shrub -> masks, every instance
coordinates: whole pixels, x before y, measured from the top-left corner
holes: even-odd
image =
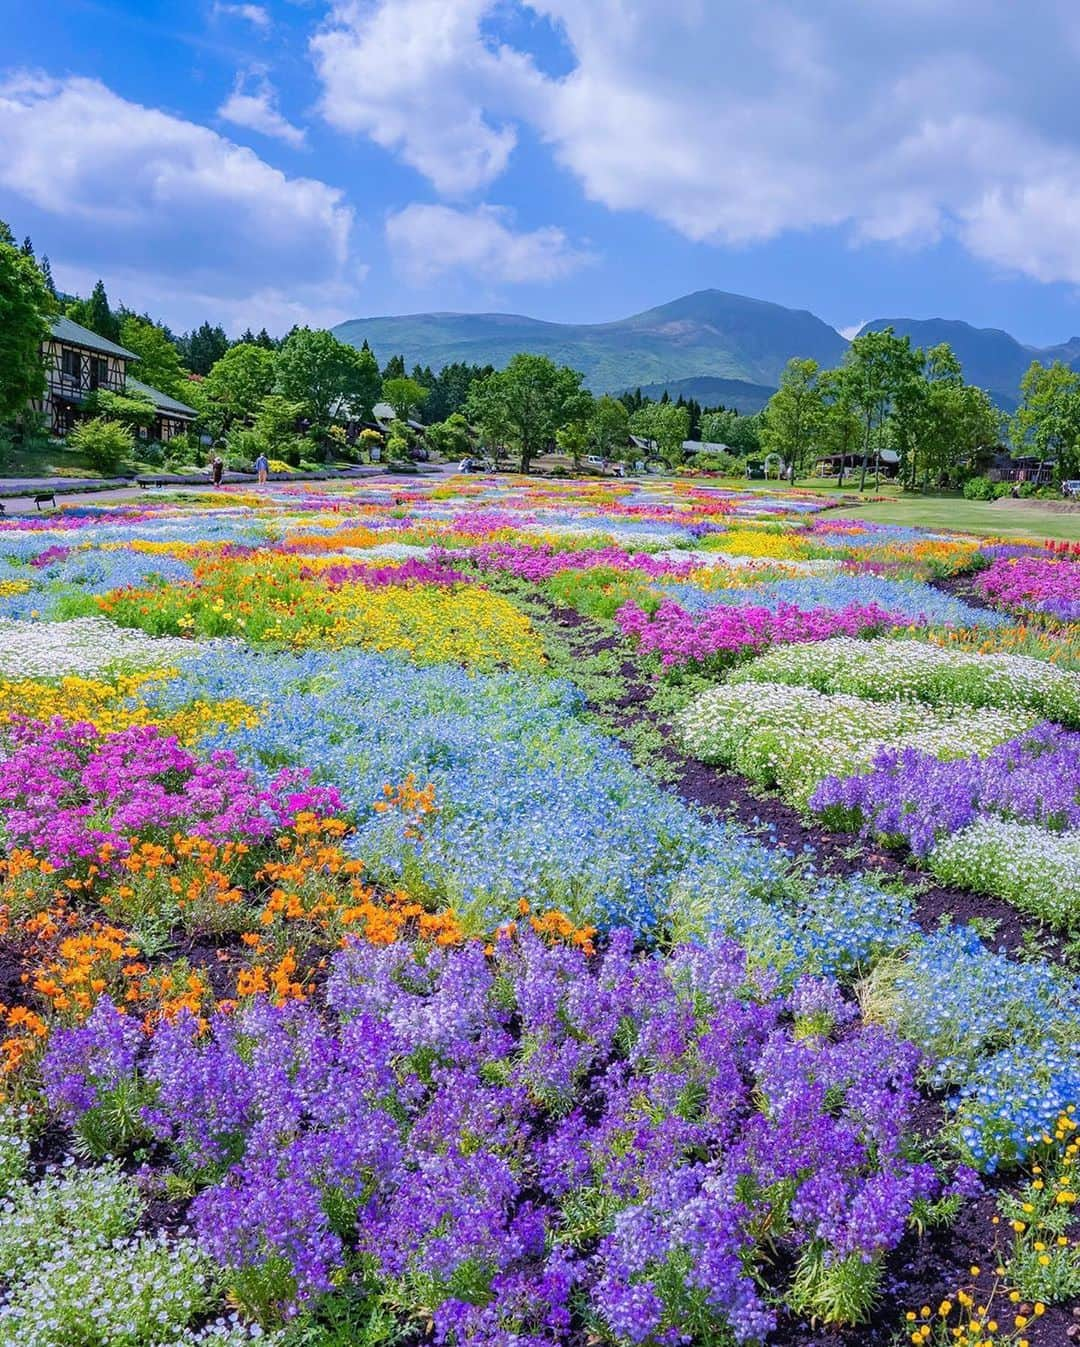
[[[125,461],[132,457],[135,447],[132,431],[118,421],[96,417],[80,423],[67,438],[69,446],[84,454],[91,468],[103,474],[114,474]]]
[[[965,499],[976,501],[988,501],[993,499],[995,494],[994,486],[986,477],[975,477],[968,480],[963,486],[963,495]]]

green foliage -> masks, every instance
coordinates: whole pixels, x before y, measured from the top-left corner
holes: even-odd
[[[140,357],[134,373],[139,380],[174,398],[186,401],[191,390],[177,348],[165,329],[148,319],[129,314],[124,317],[120,325],[119,343]]]
[[[518,453],[521,471],[527,473],[532,459],[552,442],[557,431],[571,418],[581,391],[581,374],[565,366],[558,366],[546,356],[521,353],[512,358],[505,369],[471,386],[466,412],[470,421],[477,423],[488,446],[506,445]]]
[[[129,393],[119,394],[107,389],[99,388],[90,393],[85,400],[84,409],[93,416],[116,422],[132,430],[142,427],[150,427],[155,420],[156,410],[152,401],[143,394],[133,391]]]
[[[428,396],[428,390],[416,380],[406,377],[384,379],[382,386],[382,397],[394,409],[395,417],[400,420],[405,421],[421,410]]]
[[[543,590],[560,606],[572,608],[579,613],[595,620],[611,621],[616,611],[627,602],[634,601],[647,612],[654,612],[661,601],[651,590],[647,577],[639,572],[617,570],[606,567],[595,567],[588,570],[570,569],[559,572],[543,585]]]
[[[996,492],[993,484],[985,477],[974,477],[965,482],[962,493],[965,499],[987,501],[995,498]]]
[[[75,299],[67,305],[67,317],[110,341],[118,342],[120,333],[120,319],[111,309],[103,281],[98,279],[88,299]]]
[[[358,350],[339,341],[328,331],[314,331],[305,327],[292,332],[278,355],[276,391],[302,407],[304,416],[317,428],[326,428],[335,417],[369,419],[380,389],[378,369],[371,351]]]
[[[424,432],[425,442],[431,450],[448,459],[460,458],[469,453],[471,446],[471,439],[467,420],[461,413],[455,412],[444,421],[427,427]],[[378,432],[365,431],[360,433],[362,439]]]
[[[740,415],[736,410],[722,409],[702,414],[699,433],[702,441],[713,443],[725,444],[735,453],[743,456],[757,454],[761,448],[761,417],[757,415]]]
[[[29,400],[40,396],[45,386],[44,366],[41,356],[41,344],[48,333],[48,321],[55,309],[55,303],[36,264],[12,245],[0,241],[0,421],[14,418],[24,411]]]
[[[1075,477],[1080,470],[1080,375],[1058,360],[1048,366],[1033,362],[1021,381],[1022,400],[1009,426],[1015,448],[1054,462],[1061,478]]]
[[[628,443],[629,431],[629,415],[625,406],[620,400],[605,395],[594,401],[587,422],[589,444],[592,452],[606,459],[627,457],[631,454]]]
[[[114,474],[125,461],[130,460],[134,452],[135,440],[130,429],[117,420],[96,417],[79,423],[68,437],[68,446],[83,453],[92,469],[106,475]]]
[[[684,458],[683,443],[689,436],[689,413],[685,407],[679,407],[675,403],[648,403],[630,417],[629,428],[636,436],[655,442],[659,455],[672,467],[682,462]]]
[[[216,436],[226,434],[236,425],[248,425],[256,418],[273,387],[276,373],[276,354],[257,345],[242,343],[232,347],[215,363],[201,384],[193,384],[191,396],[207,429]]]
[[[220,325],[214,326],[204,321],[199,328],[193,330],[180,339],[181,352],[189,369],[196,374],[207,376],[215,363],[223,357],[229,348],[230,343],[224,330]],[[266,332],[260,334],[260,339],[256,339],[256,343],[272,349],[272,343],[261,341]]]
[[[781,377],[780,386],[769,402],[761,418],[761,448],[767,452],[779,454],[785,465],[791,465],[794,478],[804,474],[810,454],[819,439],[826,414],[826,409],[819,377],[820,370],[816,360],[795,358],[789,361]]]
[[[880,1258],[865,1262],[860,1254],[854,1254],[842,1259],[826,1259],[826,1245],[818,1242],[809,1246],[799,1260],[794,1280],[786,1298],[795,1312],[830,1325],[847,1325],[866,1321],[878,1297],[881,1274]]]
[[[1074,1112],[1059,1117],[1057,1128],[1033,1151],[1027,1182],[1017,1190],[1003,1193],[998,1201],[998,1212],[1013,1232],[1012,1247],[1005,1264],[1005,1281],[1019,1292],[1023,1300],[1053,1304],[1080,1297],[1080,1247],[1072,1237],[1075,1217],[1076,1191],[1075,1156],[1069,1154],[1075,1138]]]

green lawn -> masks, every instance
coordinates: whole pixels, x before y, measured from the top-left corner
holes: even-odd
[[[1080,507],[1064,509],[1049,501],[1004,499],[996,502],[967,501],[960,497],[933,497],[899,496],[889,501],[842,507],[828,516],[945,530],[955,530],[981,535],[1013,536],[1040,541],[1052,540],[1080,542]]]

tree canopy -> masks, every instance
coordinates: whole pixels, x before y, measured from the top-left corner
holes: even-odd
[[[328,331],[319,331],[304,327],[293,332],[282,347],[277,359],[277,392],[302,406],[304,415],[317,430],[324,430],[336,416],[345,413],[369,420],[380,390],[379,369],[370,351],[359,350],[340,341]]]
[[[0,242],[0,418],[9,419],[22,414],[30,400],[41,395],[46,384],[40,346],[49,332],[49,319],[55,311],[54,300],[35,261],[10,243]]]
[[[166,331],[149,319],[127,313],[120,323],[119,343],[139,356],[139,361],[133,372],[138,379],[174,398],[186,401],[190,390],[186,371],[181,362],[178,350]]]
[[[581,394],[582,374],[565,366],[557,366],[549,357],[520,352],[512,358],[505,369],[472,384],[465,414],[480,427],[486,442],[493,446],[504,444],[518,454],[521,472],[527,473],[532,459],[552,443],[556,433],[570,418],[574,400]]]

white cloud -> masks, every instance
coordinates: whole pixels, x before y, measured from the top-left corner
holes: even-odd
[[[439,205],[413,204],[386,219],[386,238],[398,267],[414,282],[427,282],[446,272],[461,270],[484,282],[495,284],[547,283],[568,276],[590,260],[589,254],[573,247],[562,229],[550,225],[526,232],[514,232],[511,213],[501,207],[482,205],[467,211]]]
[[[218,110],[218,115],[224,120],[282,141],[299,149],[305,142],[305,132],[282,116],[277,107],[277,92],[264,76],[257,76],[256,92],[250,92],[247,87],[247,78],[242,74],[237,77],[233,91]]]
[[[851,341],[858,335],[867,320],[863,320],[846,326],[839,327],[837,330],[846,340]]]
[[[261,5],[250,3],[219,3],[214,4],[212,13],[216,16],[226,16],[238,18],[250,23],[253,27],[262,32],[268,32],[271,27],[271,18],[267,9]]]
[[[507,51],[494,52],[482,42],[478,26],[492,0],[404,0],[374,5],[364,0],[343,0],[333,6],[328,24],[311,41],[311,51],[323,85],[322,112],[337,130],[363,133],[427,176],[440,192],[455,196],[484,186],[504,170],[517,140],[515,131],[501,118],[494,122],[481,111],[487,97],[499,102],[528,71],[529,61]]]
[[[197,303],[205,316],[258,301],[269,306],[283,301],[266,297],[266,277],[273,277],[274,293],[315,310],[333,310],[354,291],[357,262],[349,253],[353,215],[338,189],[311,178],[290,177],[208,128],[120,98],[99,81],[77,78],[59,81],[26,74],[0,83],[0,187],[63,221],[69,247],[53,261],[106,277],[114,291],[123,283],[127,302],[137,307],[157,296],[173,296],[176,303],[162,314],[174,323],[185,322]]]
[[[783,0],[438,0],[338,0],[311,50],[323,86],[322,113],[336,128],[367,135],[425,174],[442,195],[459,195],[490,185],[506,168],[524,125],[532,129],[593,202],[654,215],[691,239],[738,245],[815,227],[846,226],[853,241],[872,240],[917,247],[953,235],[981,259],[1045,280],[1080,281],[1080,237],[1068,225],[1080,212],[1080,138],[1059,110],[1072,103],[1080,24],[1069,0],[1031,0],[1023,26],[1006,0],[960,0],[945,6],[914,0],[869,6],[857,0],[822,0],[813,8]],[[512,11],[546,20],[563,41],[570,73],[548,76],[533,56],[493,36]]]

